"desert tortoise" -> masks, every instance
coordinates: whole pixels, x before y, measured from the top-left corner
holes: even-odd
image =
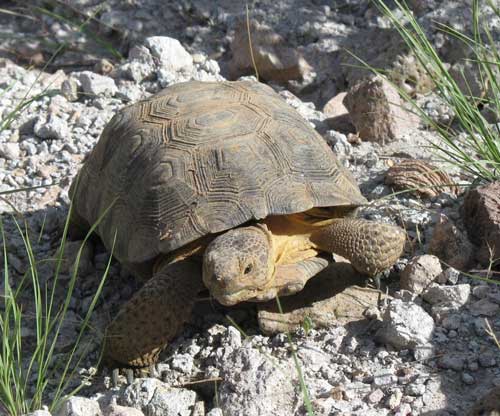
[[[137,275],[150,279],[119,312],[107,329],[106,354],[115,361],[133,366],[143,366],[154,362],[159,352],[189,318],[197,293],[206,285],[216,299],[227,305],[247,300],[258,301],[267,300],[279,294],[295,293],[330,261],[319,253],[335,252],[349,259],[360,272],[373,275],[392,265],[402,252],[405,232],[394,226],[346,217],[353,208],[366,202],[353,178],[340,164],[327,144],[304,119],[268,86],[255,82],[193,82],[174,85],[145,100],[123,108],[109,122],[71,187],[73,228],[86,229],[110,208],[95,230],[109,250],[116,236],[114,255]]]

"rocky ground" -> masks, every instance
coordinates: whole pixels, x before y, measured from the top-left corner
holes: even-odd
[[[444,125],[453,122],[453,114],[432,92],[432,82],[370,2],[354,0],[334,1],[277,0],[250,3],[253,48],[260,77],[278,91],[320,133],[355,176],[370,204],[360,211],[364,217],[395,223],[407,229],[408,241],[404,257],[392,268],[383,284],[386,296],[374,295],[373,290],[350,287],[365,284],[342,260],[316,278],[297,296],[283,299],[284,314],[278,313],[274,304],[224,308],[205,296],[199,299],[193,320],[162,355],[147,377],[117,375],[106,369],[96,372],[103,330],[115,311],[141,284],[114,261],[83,344],[90,344],[90,354],[79,367],[75,386],[85,379],[89,385],[58,411],[57,415],[301,415],[307,413],[297,368],[301,369],[315,415],[463,415],[481,395],[500,385],[500,351],[490,334],[500,332],[500,286],[484,279],[496,280],[489,259],[500,257],[500,251],[489,253],[487,245],[500,247],[499,187],[495,184],[466,193],[467,187],[448,184],[468,184],[474,179],[439,161],[429,144],[440,139],[403,107],[396,90],[380,78],[366,80],[367,72],[355,67],[347,48],[377,67],[384,68],[393,82],[414,96],[431,117]],[[244,5],[229,0],[161,2],[157,0],[117,1],[32,1],[30,6],[9,1],[0,15],[1,38],[0,83],[0,165],[1,191],[45,185],[33,190],[1,196],[0,205],[8,249],[8,261],[15,286],[28,267],[27,252],[14,220],[27,228],[37,260],[55,258],[68,210],[68,186],[114,111],[180,81],[236,79],[255,74],[247,48],[248,41]],[[457,1],[412,0],[410,4],[442,57],[458,75],[466,65],[467,50],[436,31],[432,23],[437,20],[467,32],[470,28],[469,2]],[[55,356],[63,361],[76,336],[106,266],[110,254],[96,241],[83,252],[77,283]],[[81,242],[67,244],[56,300],[62,302],[66,293],[73,260]],[[52,283],[53,261],[38,265],[41,283]],[[36,337],[29,320],[22,337],[28,346]],[[34,311],[28,289],[23,296],[26,317]],[[470,86],[479,84],[473,71],[467,74]],[[20,101],[31,100],[20,112],[12,113]],[[489,18],[495,36],[499,36],[497,19]],[[391,196],[394,190],[420,188]]]

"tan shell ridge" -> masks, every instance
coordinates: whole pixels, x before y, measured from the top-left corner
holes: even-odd
[[[273,215],[301,212],[313,207],[342,205],[355,206],[366,202],[350,173],[343,168],[325,142],[304,119],[267,85],[246,81],[211,83],[193,81],[174,85],[147,99],[122,109],[112,118],[79,174],[78,188],[74,195],[75,209],[92,225],[111,202],[116,201],[98,227],[98,233],[109,249],[116,229],[118,234],[114,252],[119,261],[142,262],[176,249],[207,234],[220,232],[250,221]]]

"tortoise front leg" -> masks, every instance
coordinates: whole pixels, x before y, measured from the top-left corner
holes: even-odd
[[[120,310],[107,329],[105,344],[105,358],[128,366],[141,367],[153,364],[157,359],[158,355],[168,342],[180,332],[183,326],[189,319],[198,293],[203,287],[201,272],[201,263],[193,258],[188,258],[175,263],[164,265],[145,284]]]
[[[310,240],[321,250],[338,254],[348,259],[356,270],[364,274],[374,276],[391,267],[402,254],[406,236],[405,232],[398,226],[361,219],[344,218],[335,220],[332,224],[314,231]]]

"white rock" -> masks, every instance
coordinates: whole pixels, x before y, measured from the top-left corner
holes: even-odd
[[[107,76],[100,75],[90,71],[84,71],[82,72],[73,73],[72,76],[77,78],[77,79],[81,85],[84,94],[92,96],[101,96],[101,95],[110,97],[114,95],[118,90],[114,80]]]
[[[314,103],[310,102],[304,102],[288,90],[280,90],[279,94],[289,105],[296,109],[298,113],[308,121],[313,128],[322,124],[326,117],[322,112],[316,110]]]
[[[0,144],[0,156],[10,160],[14,160],[18,159],[20,155],[20,151],[19,144],[17,143],[13,143],[7,142],[9,143],[4,143]]]
[[[205,404],[204,402],[200,400],[195,403],[191,416],[205,416]]]
[[[319,372],[322,366],[327,365],[330,361],[330,355],[318,348],[311,347],[306,344],[299,349],[298,354],[299,357],[304,364],[304,366],[314,372]]]
[[[325,133],[324,137],[334,152],[335,152],[336,156],[342,158],[340,159],[345,159],[352,154],[352,145],[348,141],[345,135],[334,130],[329,130]]]
[[[132,47],[129,53],[129,60],[120,66],[120,73],[124,74],[126,78],[128,78],[138,83],[142,82],[142,81],[153,77],[155,72],[156,66],[153,58],[148,48],[142,45]]]
[[[456,308],[464,305],[469,298],[471,290],[469,284],[449,285],[447,286],[434,284],[423,293],[423,299],[432,305],[443,304],[453,305]]]
[[[389,397],[387,400],[387,406],[392,410],[394,410],[400,403],[403,396],[402,390],[398,389],[394,389],[393,393]]]
[[[345,390],[343,394],[344,394],[345,400],[351,402],[360,396],[364,396],[368,394],[372,390],[369,384],[358,381],[353,382],[349,382],[344,386]]]
[[[128,55],[129,61],[141,62],[144,63],[153,64],[153,58],[148,48],[142,45],[138,45],[131,48]]]
[[[34,129],[34,133],[39,137],[43,139],[54,139],[67,141],[70,137],[70,131],[67,122],[63,119],[59,117],[55,116],[51,116],[46,119],[45,117],[40,117],[35,124]]]
[[[445,284],[446,283],[451,284],[455,284],[457,283],[460,276],[460,271],[451,267],[450,267],[445,270],[437,277],[436,281],[441,284]]]
[[[126,102],[135,102],[139,100],[144,97],[144,93],[138,86],[133,83],[125,84],[120,85],[119,90],[117,94],[118,98],[119,98]]]
[[[154,36],[146,39],[144,43],[146,47],[148,47],[154,57],[158,58],[161,66],[167,70],[172,72],[183,71],[189,72],[193,70],[193,60],[191,56],[184,48],[178,40],[173,38],[162,36]]]
[[[162,88],[166,88],[167,86],[181,82],[185,82],[190,80],[191,76],[187,73],[182,72],[182,73],[172,71],[163,67],[160,67],[157,72],[157,79],[160,84]]]
[[[104,416],[144,416],[144,414],[141,410],[131,407],[120,406],[115,404],[110,404],[104,411]]]
[[[196,400],[196,392],[181,388],[173,388],[157,379],[149,378],[135,380],[131,385],[127,387],[123,395],[123,400],[125,405],[137,408],[142,410],[146,416],[191,416]]]
[[[381,401],[384,397],[384,393],[381,389],[377,389],[373,391],[367,396],[367,402],[371,404],[375,404]]]
[[[242,346],[241,333],[235,327],[231,326],[229,326],[226,333],[224,334],[223,339],[222,341],[224,346],[229,346],[233,348],[238,348]]]
[[[171,365],[172,369],[179,371],[185,374],[189,374],[192,372],[194,364],[192,355],[187,354],[177,354],[172,357]]]
[[[220,408],[213,408],[211,411],[206,414],[206,416],[225,416]]]
[[[61,86],[61,93],[67,100],[71,102],[79,100],[78,99],[78,88],[80,87],[80,83],[74,78],[69,78],[65,80],[64,80]]]
[[[36,411],[29,413],[25,416],[51,416],[51,413],[47,410],[36,410]]]
[[[373,382],[372,384],[376,387],[381,387],[385,386],[392,385],[396,382],[397,382],[397,377],[394,373],[392,369],[388,368],[388,369],[379,370],[374,373],[373,376]]]
[[[220,73],[220,68],[218,62],[214,60],[210,59],[207,60],[200,66],[204,69],[210,74],[216,75]]]
[[[407,403],[403,403],[399,408],[394,414],[396,416],[407,416],[411,414],[412,413],[412,409],[410,405]]]
[[[87,398],[77,396],[73,396],[64,403],[56,414],[56,416],[103,416],[99,406],[98,402]]]
[[[282,360],[272,357],[248,346],[245,346],[232,352],[225,360],[222,366],[222,381],[219,391],[219,405],[224,415],[234,415],[257,416],[263,415],[270,416],[293,415],[301,398],[296,370],[291,359]]]
[[[426,344],[430,338],[434,329],[434,321],[423,308],[413,303],[405,303],[397,299],[392,301],[386,310],[383,317],[383,326],[376,334],[379,339],[383,342],[389,343],[398,349],[411,348],[421,344]]]

